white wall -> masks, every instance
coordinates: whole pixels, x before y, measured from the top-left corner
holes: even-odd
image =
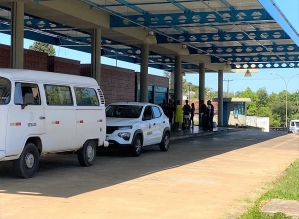
[[[264,132],[269,132],[269,117],[262,117],[250,116],[246,116],[246,124],[247,126],[256,127],[262,128]]]

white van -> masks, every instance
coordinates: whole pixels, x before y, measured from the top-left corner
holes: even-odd
[[[24,178],[32,177],[38,169],[39,161],[39,157],[41,154],[71,151],[76,151],[81,166],[91,166],[94,162],[96,155],[96,146],[108,146],[108,142],[105,141],[106,133],[106,126],[105,103],[103,94],[97,82],[92,78],[63,74],[37,71],[13,69],[0,69],[0,161],[14,160],[14,168],[18,176]]]
[[[297,134],[299,133],[299,120],[292,120],[290,121],[289,132]]]

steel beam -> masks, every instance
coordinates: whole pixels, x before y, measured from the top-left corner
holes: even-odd
[[[191,12],[191,11],[183,13],[163,14],[153,14],[147,13],[140,15],[124,16],[128,21],[132,21],[136,23],[124,22],[124,19],[115,16],[111,16],[110,20],[110,24],[111,28],[118,27],[132,27],[139,26],[135,23],[146,25],[152,27],[156,27],[178,25],[210,24],[223,23],[227,23],[218,13],[230,21],[238,23],[243,22],[271,21],[274,20],[265,9],[251,9],[249,10],[226,10],[217,12]]]

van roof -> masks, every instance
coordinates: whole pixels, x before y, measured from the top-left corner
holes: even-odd
[[[11,80],[18,80],[32,82],[51,83],[55,83],[68,85],[71,84],[79,85],[94,86],[98,86],[98,84],[96,80],[92,78],[88,77],[73,75],[59,73],[40,71],[31,70],[19,69],[10,69],[0,68],[0,77],[4,77]]]

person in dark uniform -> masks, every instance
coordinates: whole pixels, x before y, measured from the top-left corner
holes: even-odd
[[[207,121],[207,107],[204,102],[204,100],[201,100],[200,103],[200,110],[199,110],[201,121],[201,125],[203,130],[206,131],[208,130]]]
[[[213,123],[214,111],[214,107],[211,103],[211,100],[208,100],[207,103],[207,114],[209,131],[213,131]]]

